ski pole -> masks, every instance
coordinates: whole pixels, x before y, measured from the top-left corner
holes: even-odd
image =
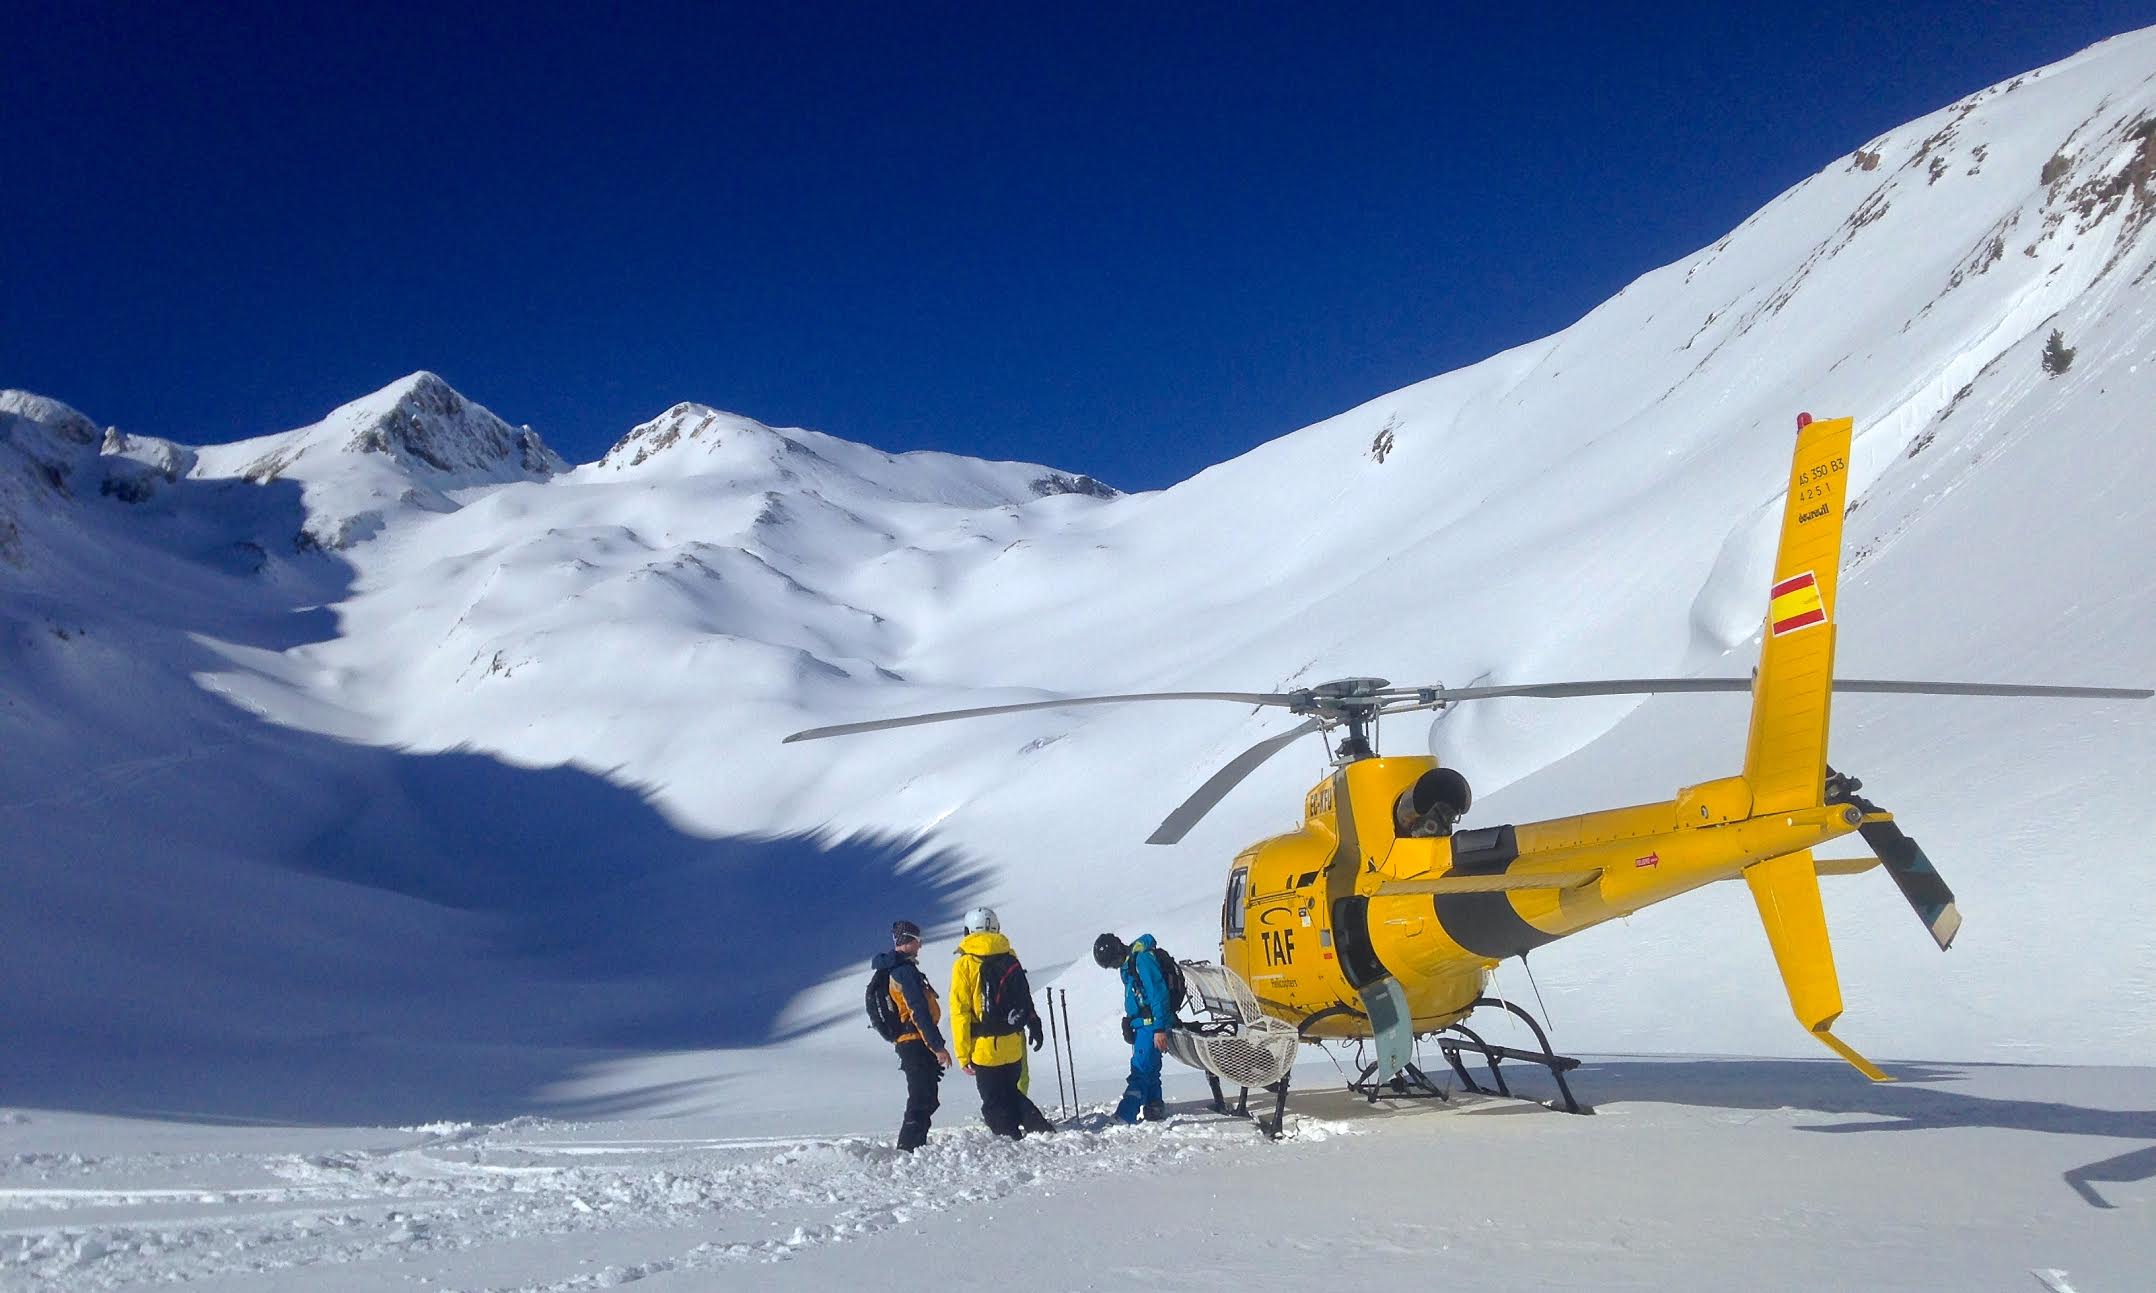
[[[1047,995],[1048,1017],[1048,1029],[1050,1036],[1053,1061],[1055,1065],[1059,1096],[1059,1110],[1065,1118],[1069,1116],[1067,1103],[1064,1097],[1064,1078],[1061,1040],[1057,1033],[1055,993],[1051,990]]]
[[[1065,1037],[1065,1050],[1069,1056],[1072,1103],[1075,1109],[1082,1110],[1082,1103],[1079,1098],[1077,1079],[1075,1069],[1075,1048],[1070,1036],[1070,1014],[1067,989],[1061,990],[1063,1001],[1062,1019]]]

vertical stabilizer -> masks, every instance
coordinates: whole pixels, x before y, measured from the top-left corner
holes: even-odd
[[[1753,864],[1743,874],[1753,896],[1796,1017],[1807,1031],[1875,1082],[1893,1080],[1830,1031],[1843,1008],[1824,915],[1814,858],[1808,849]]]
[[[1811,422],[1799,430],[1765,622],[1744,771],[1752,791],[1754,815],[1819,805],[1823,800],[1835,633],[1835,614],[1853,420],[1843,418]]]

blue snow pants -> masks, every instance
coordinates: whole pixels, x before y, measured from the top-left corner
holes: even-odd
[[[1139,1026],[1135,1029],[1131,1067],[1126,1090],[1115,1111],[1116,1118],[1123,1123],[1136,1123],[1145,1105],[1162,1103],[1162,1052],[1156,1049],[1154,1038],[1159,1030],[1151,1027]]]

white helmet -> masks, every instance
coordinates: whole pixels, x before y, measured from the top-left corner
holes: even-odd
[[[986,906],[978,906],[966,912],[962,920],[963,931],[969,934],[980,932],[1000,932],[1000,922],[995,910]]]

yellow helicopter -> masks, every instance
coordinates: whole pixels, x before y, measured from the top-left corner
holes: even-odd
[[[1148,843],[1173,844],[1255,767],[1303,736],[1344,728],[1331,773],[1305,795],[1301,828],[1248,846],[1231,863],[1223,906],[1221,966],[1191,968],[1194,1027],[1174,1036],[1174,1054],[1217,1078],[1273,1089],[1278,1098],[1269,1132],[1279,1134],[1296,1044],[1337,1038],[1375,1045],[1352,1089],[1367,1095],[1446,1095],[1413,1061],[1416,1037],[1438,1034],[1440,1051],[1467,1088],[1482,1091],[1460,1055],[1481,1055],[1499,1092],[1510,1094],[1498,1065],[1507,1058],[1545,1066],[1556,1079],[1565,1110],[1584,1113],[1563,1077],[1579,1061],[1553,1053],[1541,1024],[1520,1005],[1485,995],[1499,962],[1713,882],[1742,877],[1755,901],[1794,1013],[1804,1029],[1874,1082],[1892,1079],[1831,1032],[1843,1009],[1817,878],[1884,866],[1943,951],[1961,925],[1953,894],[1915,842],[1826,762],[1832,692],[2148,699],[2147,689],[1834,679],[1835,606],[1853,420],[1805,418],[1799,427],[1757,668],[1751,678],[1670,678],[1403,689],[1376,678],[1348,678],[1286,693],[1174,692],[1069,698],[930,713],[811,729],[784,738],[789,742],[1027,710],[1142,701],[1216,700],[1282,708],[1306,721],[1256,744],[1223,767],[1162,822]],[[1672,799],[1537,822],[1455,829],[1472,802],[1467,780],[1427,755],[1379,757],[1369,742],[1379,717],[1495,697],[1564,697],[1747,690],[1754,697],[1742,771],[1680,789]],[[1526,1021],[1539,1051],[1490,1044],[1463,1023],[1479,1008],[1501,1008]],[[1877,857],[1815,862],[1813,848],[1858,832]]]

